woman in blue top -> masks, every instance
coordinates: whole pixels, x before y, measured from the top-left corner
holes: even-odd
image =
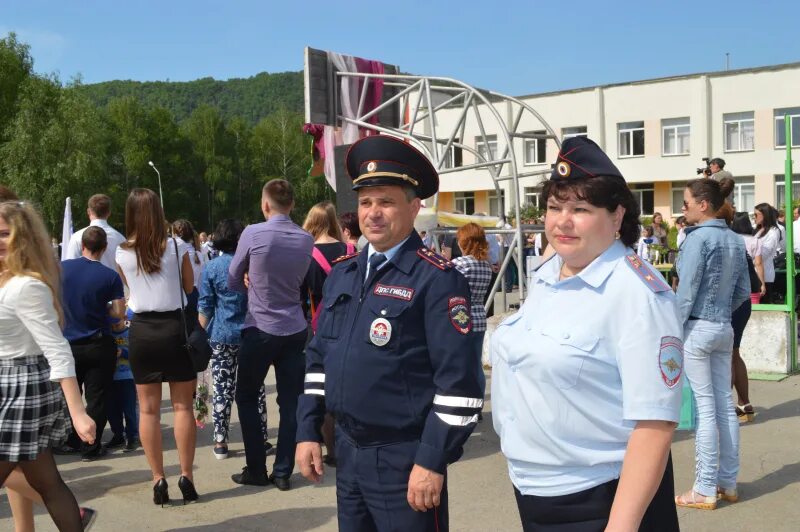
[[[632,248],[639,236],[639,208],[621,173],[595,143],[583,136],[565,140],[550,179],[544,184],[542,196],[546,203],[545,235],[556,254],[536,271],[529,294],[521,310],[501,323],[491,338],[493,421],[506,457],[524,531],[678,531],[669,452],[673,432],[680,417],[682,358],[682,331],[673,294],[659,273],[634,253]]]
[[[725,221],[716,218],[716,214],[733,187],[733,181],[724,184],[708,178],[690,181],[684,192],[683,213],[688,223],[695,225],[686,229],[686,234],[677,263],[677,272],[680,280],[677,292],[678,303],[684,330],[686,375],[696,398],[697,410],[696,453],[696,476],[693,488],[675,499],[678,506],[710,510],[716,509],[718,498],[731,502],[737,502],[736,480],[739,468],[739,428],[731,391],[731,363],[734,335],[731,323],[732,311],[750,298],[750,284],[744,241],[726,226]]]
[[[235,394],[239,347],[241,342],[241,330],[247,310],[247,294],[231,290],[227,286],[228,271],[240,236],[244,228],[241,222],[227,218],[219,223],[214,234],[213,245],[215,250],[221,253],[218,257],[210,261],[203,269],[199,288],[199,319],[201,326],[208,330],[210,344],[212,348],[211,368],[213,384],[212,413],[215,446],[213,451],[216,459],[225,459],[228,455],[228,433],[231,410]],[[267,439],[266,418],[265,390],[263,384],[259,393],[259,411],[265,443]]]

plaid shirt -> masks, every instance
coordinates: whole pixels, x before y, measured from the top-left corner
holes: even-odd
[[[462,273],[466,278],[469,284],[471,291],[473,330],[477,332],[484,332],[486,329],[486,313],[484,308],[487,292],[490,286],[492,275],[491,266],[487,260],[476,260],[472,255],[456,257],[452,261],[458,271]]]

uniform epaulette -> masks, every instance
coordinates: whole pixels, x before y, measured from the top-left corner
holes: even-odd
[[[442,270],[448,270],[453,268],[453,264],[450,261],[426,247],[422,247],[418,249],[417,254],[422,258],[431,264]]]
[[[654,272],[652,268],[643,261],[639,256],[634,253],[629,253],[625,258],[625,262],[652,291],[658,293],[672,290],[664,280],[663,276],[659,272]]]
[[[360,253],[356,252],[355,253],[344,255],[337,258],[330,263],[334,264],[337,264],[344,261],[357,257]]]

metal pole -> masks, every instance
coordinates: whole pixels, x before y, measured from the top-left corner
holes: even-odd
[[[798,363],[797,356],[797,317],[795,309],[795,278],[794,245],[793,224],[788,221],[793,219],[792,168],[792,155],[791,150],[793,142],[791,135],[791,125],[790,116],[784,114],[785,126],[786,154],[785,167],[785,189],[786,235],[786,281],[787,285],[786,292],[786,301],[789,308],[791,329],[790,334],[791,360],[791,371],[796,371]]]
[[[152,161],[149,161],[149,164],[154,170],[157,174],[158,178],[159,192],[159,196],[162,209],[163,211],[163,197],[160,173]]]

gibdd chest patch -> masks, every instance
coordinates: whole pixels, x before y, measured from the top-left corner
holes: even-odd
[[[415,292],[413,288],[394,286],[386,285],[378,283],[375,287],[373,293],[376,295],[390,297],[407,301],[411,301]]]
[[[448,302],[448,309],[449,319],[458,332],[465,335],[470,332],[472,325],[470,310],[464,297],[451,297]]]
[[[683,341],[677,337],[665,336],[661,338],[658,360],[661,376],[667,387],[672,388],[678,383],[682,374],[683,366]]]

